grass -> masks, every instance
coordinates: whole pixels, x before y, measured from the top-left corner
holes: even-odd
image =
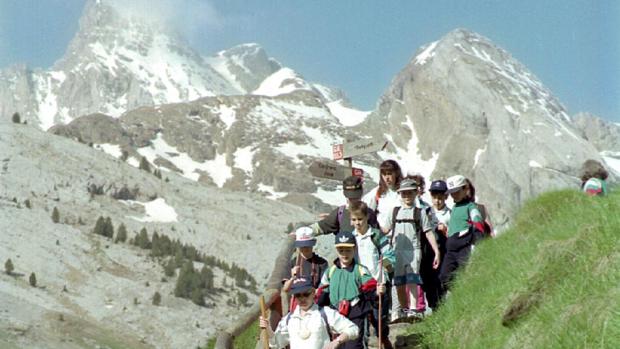
[[[235,338],[233,344],[235,349],[252,349],[256,348],[257,341],[259,334],[258,320],[256,321],[242,333],[239,337]],[[215,338],[209,340],[205,349],[213,349],[215,346]]]
[[[410,335],[420,339],[419,348],[620,348],[620,192],[616,191],[607,197],[588,197],[577,191],[560,191],[545,194],[525,205],[517,217],[514,226],[499,237],[479,244],[466,269],[459,274],[449,296],[435,314],[423,322],[409,328]]]

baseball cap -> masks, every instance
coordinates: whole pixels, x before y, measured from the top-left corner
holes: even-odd
[[[466,180],[464,176],[460,175],[454,175],[456,176],[449,177],[447,180],[447,193],[450,194],[458,191],[463,187],[466,185]]]
[[[431,183],[429,191],[432,193],[433,192],[444,193],[448,190],[446,182],[442,180],[436,180]]]
[[[362,185],[363,181],[361,177],[355,176],[350,176],[345,178],[343,182],[343,193],[346,198],[353,199],[358,199],[362,197],[363,191],[363,187]]]
[[[292,294],[296,294],[303,293],[313,288],[313,286],[311,280],[304,278],[298,278],[293,281],[293,283],[289,291],[291,295]]]
[[[312,227],[305,226],[298,228],[295,232],[296,237],[295,242],[295,247],[310,247],[316,245],[316,240],[314,237]]]
[[[352,233],[350,232],[340,232],[336,235],[335,240],[335,246],[355,247],[356,245],[356,240]]]
[[[400,182],[399,190],[398,188],[397,192],[413,190],[417,190],[418,188],[418,186],[416,182],[412,179],[405,179]]]

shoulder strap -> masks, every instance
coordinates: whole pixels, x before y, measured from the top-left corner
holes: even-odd
[[[337,219],[339,226],[339,230],[341,229],[344,211],[346,207],[345,205],[340,205],[337,212]]]
[[[289,312],[286,317],[285,323],[287,327],[288,325],[290,320],[291,314],[291,312]]]
[[[336,265],[332,265],[329,270],[328,273],[328,280],[330,280],[333,274],[337,268]]]
[[[328,336],[329,339],[332,340],[332,333],[326,314],[324,310],[324,307],[319,307],[320,314],[325,326]]]

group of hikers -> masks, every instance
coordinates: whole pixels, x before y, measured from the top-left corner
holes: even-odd
[[[294,233],[297,253],[290,263],[290,274],[283,281],[283,289],[292,295],[289,312],[280,321],[274,331],[266,318],[260,317],[259,326],[268,333],[270,348],[366,348],[373,327],[380,348],[394,348],[389,337],[389,324],[417,321],[431,314],[448,292],[455,272],[465,264],[477,241],[485,237],[495,235],[484,205],[476,203],[475,187],[469,179],[457,174],[445,180],[433,180],[429,187],[431,205],[422,198],[426,188],[423,175],[403,175],[400,165],[392,159],[381,162],[379,186],[364,194],[362,177],[350,176],[343,181],[343,193],[347,203],[322,216],[321,220],[311,225],[298,228]],[[582,169],[582,190],[592,196],[607,192],[605,181],[607,173],[599,162],[593,161]],[[337,257],[331,266],[313,250],[318,238],[330,234],[334,235],[334,246]],[[448,195],[454,200],[451,208],[447,206]]]

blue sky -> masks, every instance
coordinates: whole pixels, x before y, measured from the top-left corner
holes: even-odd
[[[571,114],[581,111],[589,111],[608,119],[620,122],[620,1],[567,1],[551,0],[493,1],[489,0],[451,1],[381,1],[327,0],[323,1],[279,0],[242,1],[238,0],[215,1],[201,0],[125,0],[138,7],[148,3],[148,13],[164,17],[177,26],[201,53],[208,54],[245,42],[258,42],[269,54],[313,81],[342,88],[357,108],[372,109],[393,78],[411,58],[420,46],[438,39],[455,28],[462,27],[478,32],[505,49],[529,68],[560,100]],[[78,27],[78,20],[86,0],[0,0],[0,68],[22,61],[32,67],[49,67],[61,56]]]

